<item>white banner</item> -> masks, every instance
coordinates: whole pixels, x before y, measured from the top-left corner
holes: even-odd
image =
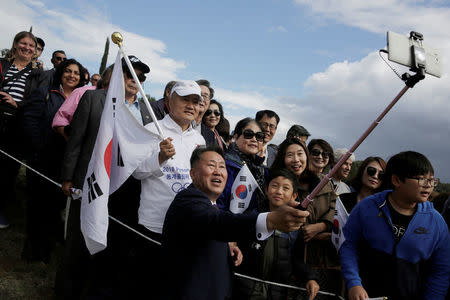
[[[81,228],[89,253],[94,254],[106,248],[107,242],[108,218],[108,197],[121,186],[137,167],[149,154],[151,145],[160,141],[158,136],[150,132],[137,121],[125,105],[125,96],[124,83],[121,60],[119,51],[116,59],[108,90],[97,137],[83,187],[81,210]]]

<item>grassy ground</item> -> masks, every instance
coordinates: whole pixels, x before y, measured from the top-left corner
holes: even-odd
[[[17,199],[16,203],[9,203],[6,212],[11,224],[10,228],[4,229],[0,229],[0,300],[31,299],[54,299],[54,282],[56,267],[58,262],[58,258],[61,254],[62,250],[62,246],[58,245],[53,254],[50,263],[47,265],[41,262],[29,263],[20,259],[25,237],[25,180],[24,171],[22,168],[16,185]]]

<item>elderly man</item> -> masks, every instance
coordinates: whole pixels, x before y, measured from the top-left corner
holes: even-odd
[[[235,214],[217,209],[216,204],[217,199],[224,189],[227,178],[227,174],[223,152],[219,147],[215,146],[198,148],[194,151],[190,160],[192,184],[184,190],[177,194],[168,211],[164,222],[162,246],[166,276],[165,285],[161,293],[161,299],[227,299],[231,297],[232,275],[232,262],[227,241],[242,239],[257,239],[262,240],[268,238],[275,229],[287,232],[296,230],[305,222],[308,212],[298,210],[289,206],[283,206],[273,212],[258,214]],[[294,200],[290,205],[299,205]]]
[[[214,98],[214,89],[210,86],[210,82],[204,79],[200,79],[195,82],[200,86],[201,90],[201,95],[203,99],[199,107],[199,111],[194,123],[193,122],[193,127],[199,132],[200,132],[204,139],[205,139],[206,145],[217,145],[215,137],[214,132],[207,127],[202,121],[203,116],[208,109],[210,104],[210,100]]]
[[[274,111],[268,110],[257,111],[255,118],[261,125],[265,134],[264,142],[263,144],[263,148],[258,155],[266,157],[263,164],[268,167],[272,165],[278,150],[277,146],[273,144],[268,144],[273,138],[276,132],[280,119],[278,115]]]
[[[171,91],[169,101],[169,113],[159,123],[167,138],[159,143],[155,143],[154,147],[150,152],[148,158],[143,161],[132,175],[141,181],[141,189],[140,204],[138,214],[140,227],[140,231],[154,240],[160,241],[165,214],[170,204],[178,193],[191,184],[192,181],[189,172],[190,167],[189,160],[192,153],[199,145],[205,145],[205,141],[200,133],[191,126],[198,114],[200,102],[203,101],[200,86],[194,81],[185,80],[176,82]],[[133,287],[131,291],[137,295],[130,296],[130,298],[139,297],[148,289],[157,288],[160,280],[159,267],[161,252],[160,247],[141,238],[136,240],[135,251],[136,255],[134,272],[138,277],[130,280]],[[157,133],[155,123],[151,123],[146,126],[150,131]],[[143,272],[149,272],[145,277],[140,276]]]
[[[351,170],[352,164],[355,159],[355,155],[352,153],[350,157],[342,164],[340,168],[336,171],[331,179],[335,192],[338,195],[351,192],[350,187],[346,183],[341,180],[347,178]],[[335,149],[334,153],[335,161],[338,162],[349,150],[345,148]]]

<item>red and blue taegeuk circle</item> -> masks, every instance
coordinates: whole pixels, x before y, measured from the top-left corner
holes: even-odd
[[[245,199],[247,196],[247,187],[244,185],[239,185],[236,189],[235,193],[237,197],[241,199]]]

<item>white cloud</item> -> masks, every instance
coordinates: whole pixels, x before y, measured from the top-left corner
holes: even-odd
[[[67,12],[48,8],[44,3],[35,0],[23,2],[11,1],[2,6],[9,8],[0,11],[0,18],[2,22],[2,34],[0,40],[1,48],[9,48],[16,33],[22,30],[27,30],[33,24],[33,33],[45,40],[46,47],[42,58],[46,67],[50,68],[50,58],[53,50],[64,49],[69,57],[73,57],[89,68],[91,72],[97,72],[103,53],[106,37],[115,31],[121,32],[124,38],[124,48],[128,55],[135,55],[151,66],[152,82],[164,84],[177,77],[177,73],[186,66],[184,62],[175,60],[166,56],[166,45],[161,41],[127,31],[113,24],[101,13],[94,9],[87,9],[78,12],[74,10]],[[110,63],[114,60],[118,47],[111,42],[108,62]]]
[[[280,25],[276,26],[274,26],[270,27],[268,31],[271,32],[280,32],[284,33],[288,31],[287,30],[284,26]]]

